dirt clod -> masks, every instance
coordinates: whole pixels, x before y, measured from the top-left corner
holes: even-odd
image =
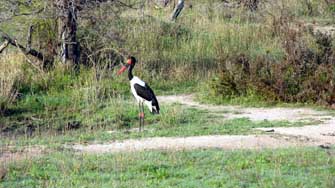
[[[320,148],[325,149],[330,149],[332,147],[330,145],[326,145],[322,144],[324,145],[319,145]]]

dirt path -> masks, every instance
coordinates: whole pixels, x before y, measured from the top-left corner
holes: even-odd
[[[4,165],[11,163],[11,162],[24,160],[40,156],[45,152],[45,147],[41,146],[28,146],[20,149],[14,148],[16,147],[1,147],[0,150],[0,167],[2,167]]]
[[[195,101],[193,95],[174,95],[172,96],[164,96],[158,97],[158,100],[164,103],[177,103],[204,110],[207,110],[213,112],[224,112],[225,118],[229,119],[242,118],[248,118],[253,121],[258,121],[267,120],[271,121],[276,120],[300,121],[309,120],[314,120],[327,121],[331,119],[335,119],[335,117],[329,115],[323,112],[314,110],[309,108],[277,108],[279,107],[273,108],[248,108],[237,106],[215,105],[201,104]]]
[[[269,135],[258,135],[235,136],[230,135],[224,136],[216,135],[214,136],[205,136],[183,137],[161,137],[149,138],[138,140],[133,139],[120,142],[115,142],[102,144],[82,145],[76,145],[72,148],[79,151],[93,153],[123,152],[130,152],[148,150],[186,150],[204,148],[211,148],[234,149],[256,149],[273,148],[302,146],[303,144],[299,142],[290,142],[284,139],[277,139]]]
[[[323,112],[307,108],[245,108],[237,106],[217,106],[202,104],[195,102],[192,95],[176,95],[172,96],[162,96],[157,99],[163,103],[177,103],[204,110],[215,113],[224,112],[224,118],[229,119],[240,118],[244,117],[254,121],[267,120],[271,121],[276,120],[301,121],[306,120],[311,121],[320,121],[319,125],[299,127],[281,128],[257,128],[260,130],[266,131],[271,133],[263,135],[222,135],[204,136],[182,137],[158,137],[142,139],[138,140],[134,139],[113,142],[101,144],[96,144],[84,145],[78,144],[71,146],[75,150],[88,153],[103,153],[126,152],[130,152],[148,150],[184,150],[202,148],[242,149],[284,148],[289,147],[314,146],[326,146],[335,144],[335,117]]]

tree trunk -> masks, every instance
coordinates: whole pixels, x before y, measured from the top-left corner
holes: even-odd
[[[184,0],[178,0],[178,3],[176,7],[173,12],[171,19],[174,21],[176,21],[178,16],[179,16],[184,7]]]
[[[8,40],[5,40],[3,44],[1,45],[0,46],[0,52],[1,54],[3,50],[8,46],[9,42]]]
[[[72,66],[77,66],[79,62],[80,52],[79,44],[77,40],[76,34],[77,30],[77,10],[78,12],[77,0],[58,0],[56,3],[58,10],[58,23],[60,44],[60,48],[59,53],[61,61],[62,62],[67,65]]]

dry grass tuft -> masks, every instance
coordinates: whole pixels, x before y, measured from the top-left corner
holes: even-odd
[[[23,62],[25,57],[17,55],[9,54],[1,57],[0,62],[0,114],[1,114],[5,111],[9,104],[11,104],[16,98],[18,94],[17,90],[15,86],[19,80],[21,80],[23,73],[21,66],[21,62]]]

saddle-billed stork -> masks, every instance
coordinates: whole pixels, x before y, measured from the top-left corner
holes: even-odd
[[[143,103],[145,103],[149,109],[152,114],[159,114],[159,110],[160,110],[159,106],[158,101],[152,89],[143,81],[137,77],[132,75],[132,71],[137,61],[135,57],[131,56],[130,55],[127,59],[127,63],[124,65],[122,67],[118,72],[117,74],[119,75],[125,71],[127,68],[128,70],[128,77],[130,81],[131,91],[138,103],[140,112],[139,115],[139,130],[140,132],[143,125],[144,127],[144,110]]]

